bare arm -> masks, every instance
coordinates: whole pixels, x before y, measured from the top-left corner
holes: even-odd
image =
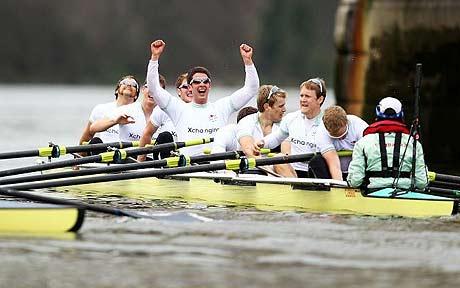
[[[339,180],[343,180],[342,175],[341,169],[340,162],[337,152],[334,150],[330,150],[321,155],[324,157],[330,172],[332,179]]]
[[[94,133],[90,133],[90,130],[91,122],[88,122],[86,125],[80,138],[79,145],[81,145],[85,142],[87,142],[91,140],[94,136]]]
[[[134,119],[128,115],[126,114],[121,114],[114,118],[104,118],[91,123],[89,130],[91,131],[88,131],[94,135],[95,133],[105,131],[111,127],[117,124],[123,125],[128,124],[135,123]]]
[[[143,147],[147,145],[147,144],[151,144],[151,140],[153,135],[156,131],[158,128],[149,121],[148,121],[143,133],[143,134],[140,140],[140,147]],[[145,161],[146,157],[145,153],[144,155],[139,155],[137,158],[137,160],[141,162],[144,161]]]
[[[242,150],[247,157],[252,157],[252,158],[256,157],[257,153],[253,148],[254,148],[254,141],[253,137],[249,136],[244,136],[239,139],[239,142]]]

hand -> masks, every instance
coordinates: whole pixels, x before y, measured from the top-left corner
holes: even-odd
[[[162,40],[156,40],[152,42],[150,46],[151,50],[151,60],[155,61],[158,60],[163,51],[165,47],[165,42]]]
[[[126,114],[120,114],[115,120],[116,123],[119,124],[123,125],[135,123],[135,119],[130,116]]]
[[[258,156],[260,155],[260,150],[261,146],[260,148],[259,143],[261,141],[253,143],[253,147],[252,148],[253,155]]]
[[[243,61],[245,65],[251,65],[253,64],[252,57],[253,53],[253,49],[252,47],[244,43],[240,45],[240,53],[242,57]]]

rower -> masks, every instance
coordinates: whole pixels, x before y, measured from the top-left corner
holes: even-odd
[[[413,144],[414,138],[409,136],[409,130],[404,121],[404,115],[401,102],[397,99],[392,97],[387,97],[382,99],[376,107],[376,121],[364,130],[364,136],[355,145],[353,152],[352,160],[349,166],[347,181],[351,187],[359,187],[363,186],[368,189],[390,187],[408,189],[411,185],[410,173],[413,161]],[[415,166],[415,188],[423,189],[428,185],[427,170],[425,163],[422,145],[417,140]]]
[[[237,138],[242,150],[247,157],[257,157],[260,155],[253,148],[256,142],[260,140],[265,136],[278,130],[279,130],[279,123],[287,109],[285,108],[287,93],[283,90],[273,85],[262,85],[259,90],[257,100],[258,113],[247,116],[238,123],[237,128]],[[279,164],[272,167],[275,172],[286,177],[296,177],[295,172],[289,164]]]
[[[239,144],[238,146],[237,133],[237,125],[240,121],[242,119],[249,115],[253,114],[258,112],[257,108],[249,106],[241,109],[238,113],[236,120],[236,124],[232,123],[225,126],[221,128],[216,132],[212,146],[211,153],[216,153],[230,151],[234,151],[238,150]]]
[[[150,117],[150,119],[147,123],[140,141],[140,146],[143,147],[151,142],[152,139],[155,139],[155,145],[170,142],[177,141],[177,134],[174,126],[168,115],[157,105],[154,109]],[[176,80],[176,90],[179,98],[186,103],[190,103],[193,99],[190,86],[187,82],[187,77],[188,73],[183,73],[178,76]],[[171,151],[163,151],[158,155],[154,155],[154,159],[156,160],[160,158],[162,159],[170,156]],[[146,160],[146,155],[138,155],[137,160],[141,162]]]
[[[287,114],[281,121],[279,129],[268,135],[254,145],[253,148],[256,151],[263,147],[271,149],[281,144],[287,138],[290,140],[284,142],[280,152],[293,155],[307,153],[315,153],[319,150],[316,145],[315,135],[322,121],[321,105],[324,103],[326,96],[326,88],[324,80],[319,78],[312,78],[300,84],[300,110]],[[295,170],[298,177],[305,178],[317,178],[330,179],[331,175],[324,159],[321,155],[317,155],[308,163],[299,162],[290,164]],[[342,180],[342,173],[338,173],[332,177],[333,179]]]
[[[256,69],[252,60],[253,50],[249,45],[243,43],[240,47],[240,53],[245,66],[246,76],[244,86],[235,92],[230,96],[222,98],[215,102],[207,101],[211,87],[211,76],[209,71],[203,67],[195,67],[189,70],[187,77],[187,81],[192,92],[193,99],[191,103],[185,103],[173,96],[165,90],[160,87],[158,80],[158,69],[159,65],[158,61],[165,47],[165,43],[161,40],[156,40],[151,45],[151,59],[148,66],[147,77],[148,87],[158,105],[170,118],[175,126],[179,141],[185,141],[198,138],[213,137],[219,128],[223,127],[228,121],[232,113],[236,112],[248,102],[257,94],[257,90],[259,86],[259,79]],[[201,154],[204,148],[210,147],[210,144],[203,146],[204,145],[182,148],[182,154],[191,155]]]
[[[176,82],[176,91],[179,97],[183,102],[188,103],[192,102],[193,98],[192,91],[190,86],[187,81],[187,79],[188,73],[182,73],[177,77]]]
[[[345,111],[342,107],[334,105],[325,109],[322,119],[323,120],[316,134],[316,144],[319,151],[325,159],[331,175],[347,174],[349,164],[351,160],[350,156],[338,158],[337,151],[349,150],[353,150],[355,144],[363,135],[363,131],[369,126],[366,122],[357,116],[353,115],[347,115]]]
[[[118,107],[132,103],[136,101],[139,95],[139,86],[134,76],[128,75],[121,78],[117,83],[115,90],[115,101],[96,105],[91,112],[88,123],[85,127],[79,142],[80,145],[86,142],[92,141],[93,142],[102,142],[107,143],[119,141],[119,132],[118,125],[113,126],[108,129],[100,131],[96,133],[89,132],[91,124],[101,119],[108,117]]]
[[[147,122],[156,104],[153,98],[148,94],[148,88],[144,85],[141,90],[142,90],[143,98],[141,102],[134,103],[120,107],[111,112],[110,115],[91,124],[89,132],[94,133],[107,130],[116,125],[119,125],[119,137],[118,141],[139,141],[141,137]],[[161,74],[158,79],[162,86],[166,85],[164,77]]]

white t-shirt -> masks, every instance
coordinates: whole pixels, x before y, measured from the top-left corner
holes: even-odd
[[[171,120],[166,113],[162,110],[161,110],[159,106],[156,106],[153,110],[153,111],[150,117],[150,122],[156,127],[158,127],[157,131],[154,134],[152,138],[156,139],[160,133],[167,131],[171,133],[173,137],[174,141],[177,141],[177,134],[174,125]]]
[[[344,139],[336,139],[329,137],[329,134],[322,122],[318,129],[317,136],[317,141],[316,141],[319,151],[323,154],[331,150],[341,151],[342,150],[353,150],[354,146],[357,141],[363,137],[363,130],[369,126],[365,121],[358,117],[354,115],[347,115],[348,125],[348,131]]]
[[[259,112],[247,116],[241,119],[237,125],[237,131],[236,136],[237,140],[245,136],[249,136],[253,137],[255,143],[265,137],[264,136],[259,120],[260,113]],[[272,133],[276,132],[279,128],[280,123],[273,123],[272,128]],[[276,147],[270,147],[275,148]]]
[[[322,122],[322,113],[311,119],[308,119],[299,109],[298,111],[292,112],[286,115],[282,120],[280,124],[280,129],[264,137],[265,147],[272,148],[277,147],[287,137],[291,145],[291,153],[292,155],[308,153],[314,153],[318,152],[315,139],[318,128]],[[301,162],[297,162],[290,165],[296,170],[308,171],[308,164]]]
[[[323,122],[318,129],[316,142],[319,150],[323,154],[329,151],[334,150],[338,151],[345,150],[353,150],[356,142],[363,137],[363,131],[369,126],[366,122],[360,118],[354,115],[347,115],[348,125],[348,131],[344,139],[335,139],[330,137]],[[348,171],[348,167],[351,160],[350,155],[345,157],[340,157],[341,169],[344,172]]]
[[[214,141],[212,144],[212,148],[211,153],[216,153],[230,151],[235,151],[239,149],[239,146],[236,135],[237,131],[237,124],[228,124],[217,131],[214,137]]]
[[[146,119],[142,108],[141,101],[121,106],[112,112],[109,118],[113,119],[117,117],[121,114],[125,114],[129,116],[134,119],[135,123],[127,124],[123,125],[119,125],[119,141],[139,141],[143,134],[146,124]]]
[[[159,62],[150,60],[147,73],[147,81],[149,90],[160,108],[169,116],[175,127],[179,141],[185,141],[200,138],[214,137],[218,129],[226,125],[232,113],[240,109],[256,95],[259,87],[259,79],[254,65],[245,66],[246,75],[244,87],[236,91],[230,96],[221,99],[213,103],[209,102],[205,104],[190,103],[186,103],[173,96],[160,86],[158,71]],[[211,144],[206,144],[182,148],[181,153],[189,156],[202,154],[203,149],[211,147]]]
[[[91,112],[89,119],[89,123],[93,123],[98,120],[106,118],[109,118],[112,113],[117,109],[117,105],[116,101],[112,101],[112,102],[101,104],[96,105]],[[118,125],[114,125],[105,131],[97,132],[93,137],[98,137],[105,143],[116,142],[120,141],[119,134],[119,129]]]

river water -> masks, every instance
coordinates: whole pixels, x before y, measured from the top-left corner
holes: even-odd
[[[0,236],[0,256],[4,263],[0,268],[0,287],[233,287],[401,287],[444,287],[457,285],[460,269],[460,217],[448,217],[419,219],[282,212],[264,212],[249,208],[240,208],[158,201],[145,201],[120,197],[86,197],[81,194],[80,200],[127,209],[139,209],[146,212],[192,212],[215,220],[210,222],[195,222],[138,220],[88,213],[81,231],[76,235],[66,235],[43,237]],[[112,100],[112,87],[52,86],[0,86],[0,118],[3,124],[0,152],[45,147],[49,141],[70,146],[77,142],[91,109],[94,105]],[[0,169],[32,164],[36,159],[0,161]],[[297,106],[297,90],[289,89],[288,110],[295,110]],[[220,88],[213,91],[216,98],[229,93],[232,88]],[[41,192],[54,196],[64,196],[50,190]]]

